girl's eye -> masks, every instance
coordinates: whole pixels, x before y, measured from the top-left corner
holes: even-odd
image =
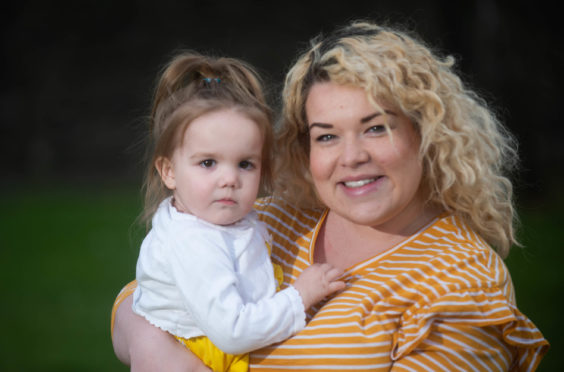
[[[216,161],[212,159],[207,159],[200,162],[200,166],[204,168],[208,168],[213,167],[216,163]]]
[[[317,137],[315,139],[316,142],[327,142],[335,138],[337,136],[330,134],[325,134]]]
[[[254,164],[252,162],[244,160],[239,163],[239,167],[242,169],[249,170],[254,169]]]

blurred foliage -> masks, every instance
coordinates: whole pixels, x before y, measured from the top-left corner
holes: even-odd
[[[134,189],[91,188],[61,188],[4,190],[0,198],[0,263],[0,283],[3,299],[0,315],[3,320],[3,334],[0,340],[0,371],[125,371],[129,369],[118,362],[113,353],[109,330],[111,306],[116,295],[123,285],[133,278],[138,248],[144,233],[143,228],[134,223],[140,211],[140,193]],[[564,326],[559,320],[555,297],[564,292],[564,282],[560,266],[564,255],[564,240],[557,213],[561,211],[564,204],[560,201],[547,206],[535,205],[521,207],[522,223],[520,238],[525,248],[515,248],[507,261],[515,284],[519,308],[534,321],[551,343],[551,349],[538,371],[562,370],[562,365],[557,351],[562,350]]]
[[[564,208],[564,197],[556,194],[551,197],[547,197],[542,201],[530,201],[518,208],[521,221],[518,238],[523,247],[514,247],[506,261],[508,267],[511,273],[516,291],[516,298],[519,309],[531,319],[543,333],[552,346],[537,371],[558,371],[563,370],[564,362],[559,354],[559,350],[564,350],[564,325],[559,321],[560,303],[559,297],[564,291],[564,275],[561,265],[564,259],[564,233],[560,216]]]

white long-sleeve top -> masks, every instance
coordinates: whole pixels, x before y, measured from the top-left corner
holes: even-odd
[[[277,293],[272,266],[265,242],[268,235],[265,227],[257,218],[254,211],[233,225],[221,226],[205,222],[190,214],[178,212],[169,198],[161,203],[152,221],[152,228],[142,243],[136,270],[138,286],[134,294],[133,311],[147,319],[150,323],[177,336],[189,338],[205,335],[220,349],[231,354],[245,353],[285,339],[299,331],[305,326],[305,310],[299,292],[291,286]]]

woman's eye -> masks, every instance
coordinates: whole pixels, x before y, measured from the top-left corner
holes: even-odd
[[[204,168],[208,168],[212,167],[216,164],[215,160],[211,159],[207,159],[200,162],[200,166]]]
[[[382,124],[383,125],[376,125],[372,126],[369,128],[367,130],[368,133],[381,134],[386,133],[386,126]]]
[[[335,138],[337,136],[330,134],[326,134],[318,136],[315,138],[316,142],[327,142]]]
[[[254,164],[252,162],[244,160],[239,163],[239,168],[247,170],[254,169]]]

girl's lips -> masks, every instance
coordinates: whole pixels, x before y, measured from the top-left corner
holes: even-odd
[[[222,199],[216,200],[216,202],[221,204],[228,205],[235,205],[236,203],[233,199],[226,198]]]

